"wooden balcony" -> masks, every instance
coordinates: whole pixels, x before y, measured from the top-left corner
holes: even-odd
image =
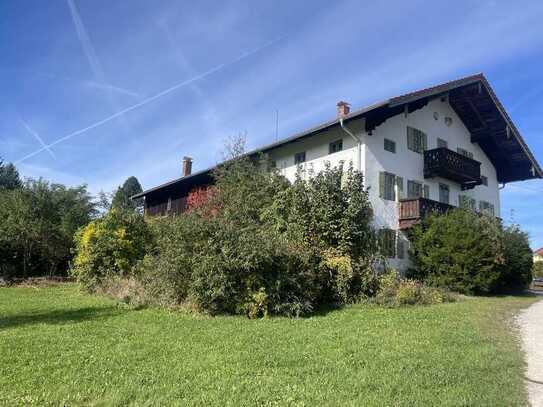
[[[423,198],[410,198],[406,199],[401,199],[399,203],[399,229],[407,229],[417,223],[426,216],[432,213],[442,214],[454,208],[453,206],[429,199]]]
[[[424,151],[424,178],[442,177],[451,180],[460,184],[463,190],[472,188],[482,183],[480,169],[481,163],[473,159],[443,147]]]

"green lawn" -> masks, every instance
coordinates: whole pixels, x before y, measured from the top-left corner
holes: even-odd
[[[298,320],[279,318],[253,321],[238,317],[209,318],[157,310],[131,310],[106,299],[80,294],[74,284],[47,288],[0,288],[0,404],[132,405],[365,405],[443,405],[508,406],[525,405],[522,383],[522,358],[508,321],[512,313],[530,304],[534,299],[524,297],[482,298],[437,306],[388,309],[362,305]]]

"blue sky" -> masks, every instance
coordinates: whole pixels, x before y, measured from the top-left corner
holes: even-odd
[[[279,134],[282,138],[335,116],[335,103],[341,99],[351,102],[355,109],[378,100],[473,73],[484,72],[538,160],[543,162],[543,26],[543,2],[456,1],[452,2],[395,2],[325,1],[297,2],[201,1],[197,2],[129,0],[4,0],[0,2],[0,85],[2,101],[0,108],[0,156],[16,163],[23,176],[40,177],[72,185],[86,183],[93,192],[112,190],[131,174],[137,176],[145,189],[181,175],[181,156],[193,156],[195,171],[217,163],[224,140],[233,134],[246,133],[250,149],[275,140],[275,111],[279,109]],[[502,192],[502,218],[520,223],[530,233],[533,247],[543,246],[543,180],[508,185]]]

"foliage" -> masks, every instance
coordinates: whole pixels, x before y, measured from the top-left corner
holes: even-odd
[[[380,276],[379,282],[379,289],[373,301],[378,304],[392,307],[396,307],[404,305],[427,305],[436,304],[453,301],[455,297],[439,288],[429,286],[416,280],[406,279],[401,278],[395,271],[390,271]]]
[[[532,280],[533,254],[530,247],[528,234],[521,230],[517,224],[503,228],[502,232],[504,264],[500,267],[500,278],[494,290],[501,292],[507,291],[517,291],[522,290],[528,287]]]
[[[366,304],[358,304],[296,320],[281,318],[254,321],[228,316],[209,318],[151,308],[136,311],[103,297],[82,295],[72,283],[48,288],[0,288],[0,405],[11,406],[153,405],[216,406],[458,406],[525,406],[524,361],[516,333],[511,329],[510,317],[537,300],[529,296],[478,298],[438,306],[385,309]]]
[[[122,186],[118,187],[112,198],[111,207],[116,208],[122,210],[133,210],[137,211],[141,213],[143,210],[143,203],[142,199],[138,199],[132,200],[131,197],[143,191],[141,186],[139,182],[135,176],[131,176],[124,182]]]
[[[40,179],[28,181],[19,188],[0,190],[0,258],[0,275],[5,275],[9,277],[25,277],[45,275],[65,274],[71,255],[70,251],[74,232],[80,227],[88,222],[95,213],[95,208],[85,186],[70,188],[57,184],[50,184]]]
[[[93,290],[106,278],[114,276],[128,277],[132,274],[133,268],[144,256],[151,238],[148,227],[141,215],[131,211],[114,208],[103,217],[94,220],[75,234],[75,257],[71,273],[86,289]]]
[[[533,277],[536,278],[543,278],[543,261],[535,261],[537,262],[533,262]]]
[[[0,157],[0,190],[5,189],[10,190],[22,187],[22,182],[20,178],[19,174],[16,168],[12,163],[5,164]]]
[[[377,247],[371,227],[372,213],[361,175],[352,170],[329,168],[309,181],[299,180],[293,185],[276,173],[263,170],[266,166],[260,157],[254,158],[242,156],[230,160],[216,170],[214,187],[196,190],[189,195],[189,211],[178,217],[154,220],[152,228],[156,246],[140,264],[138,274],[144,285],[161,304],[178,305],[187,301],[197,309],[214,314],[223,313],[247,314],[250,318],[271,315],[303,315],[328,302],[351,303],[370,290],[374,290],[375,278],[372,265]]]
[[[424,223],[414,228],[411,240],[411,253],[415,268],[409,275],[433,285],[468,294],[477,294],[524,288],[529,281],[531,270],[531,252],[529,248],[527,235],[519,230],[516,225],[505,229],[499,220],[462,209],[458,209],[443,215],[434,215],[427,218]]]

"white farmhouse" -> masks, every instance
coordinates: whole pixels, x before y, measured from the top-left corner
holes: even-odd
[[[402,270],[408,267],[406,231],[430,211],[444,211],[453,206],[465,207],[500,217],[500,188],[506,183],[542,177],[543,172],[484,76],[478,74],[387,100],[363,109],[350,112],[349,104],[342,102],[337,103],[337,117],[333,120],[250,153],[266,153],[279,172],[293,182],[298,172],[305,178],[322,170],[326,166],[350,165],[363,172],[375,215],[375,225],[380,231],[385,251],[392,266]],[[183,177],[143,192],[135,197],[144,197],[146,215],[162,215],[182,212],[188,192],[195,187],[208,184],[211,180],[210,169],[191,174],[191,160],[185,156]]]

